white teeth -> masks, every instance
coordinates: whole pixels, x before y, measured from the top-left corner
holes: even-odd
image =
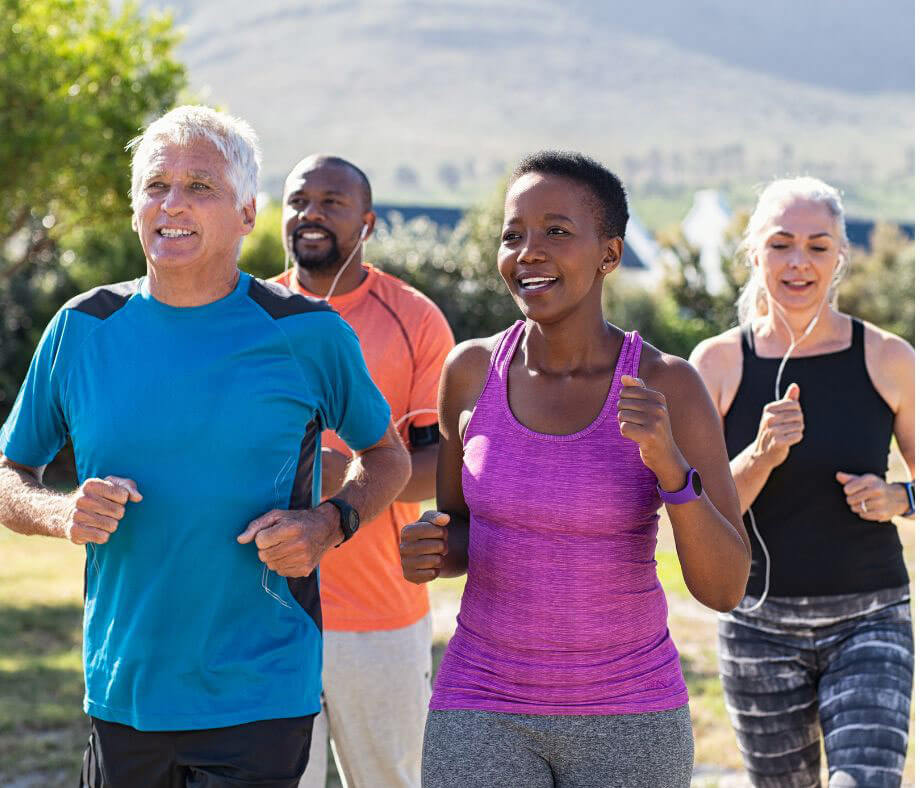
[[[310,240],[320,240],[325,238],[327,236],[323,233],[319,232],[305,232],[301,233],[301,237]]]
[[[193,234],[192,231],[170,228],[161,228],[159,231],[160,235],[164,237],[171,238],[185,237]]]
[[[546,277],[524,277],[519,280],[520,285],[526,289],[534,289],[542,286],[545,284],[555,282],[556,278]]]

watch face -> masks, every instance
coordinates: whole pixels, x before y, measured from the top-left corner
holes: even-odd
[[[693,470],[691,474],[691,480],[692,488],[697,497],[702,496],[703,488],[701,478],[699,474],[696,470]]]
[[[359,525],[359,518],[357,512],[353,509],[349,509],[346,516],[347,528],[353,533],[358,529]]]

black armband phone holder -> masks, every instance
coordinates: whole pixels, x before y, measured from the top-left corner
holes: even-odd
[[[423,427],[417,427],[410,425],[408,431],[410,445],[415,448],[420,448],[431,445],[436,445],[439,441],[439,425],[437,423]]]

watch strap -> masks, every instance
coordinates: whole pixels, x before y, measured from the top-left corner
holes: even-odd
[[[344,537],[337,547],[349,540],[357,531],[360,523],[359,516],[356,510],[346,501],[340,498],[332,497],[326,499],[323,503],[330,503],[338,509],[339,513],[339,522]]]
[[[676,491],[668,492],[662,489],[659,483],[657,486],[657,490],[662,501],[668,504],[683,504],[700,498],[702,494],[702,484],[700,476],[696,469],[691,467],[687,474],[685,486],[681,489]]]
[[[901,482],[904,486],[908,499],[909,509],[900,516],[908,517],[914,515],[915,511],[915,481],[912,480],[907,482]]]

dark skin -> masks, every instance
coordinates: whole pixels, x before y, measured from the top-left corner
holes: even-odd
[[[562,177],[528,173],[510,186],[505,205],[505,224],[497,265],[527,322],[524,338],[509,367],[509,402],[516,419],[532,430],[553,434],[571,434],[589,425],[601,411],[624,339],[623,331],[603,320],[601,295],[604,277],[620,263],[623,239],[606,237],[599,231],[595,197],[586,187]],[[622,435],[638,443],[641,458],[667,492],[683,488],[690,467],[697,468],[704,482],[704,495],[694,502],[667,506],[686,586],[700,602],[717,610],[731,610],[742,598],[750,566],[750,547],[743,525],[718,416],[700,377],[686,362],[644,344],[637,378],[623,376],[617,414]],[[490,355],[498,340],[497,336],[461,343],[448,358],[441,380],[439,403],[441,431],[437,489],[438,510],[403,528],[400,548],[405,578],[418,583],[465,573],[470,519],[461,486],[463,435],[488,374]]]
[[[311,155],[297,164],[286,179],[282,201],[282,231],[283,241],[290,257],[295,260],[295,272],[299,282],[305,289],[319,297],[325,297],[338,271],[358,244],[372,233],[377,220],[361,179],[354,170],[320,155]],[[397,497],[398,501],[415,502],[430,498],[434,493],[437,456],[437,445],[415,448],[409,446],[412,468],[411,478]],[[327,498],[341,491],[352,459],[331,448],[322,448],[322,497]],[[351,259],[338,281],[331,297],[348,293],[358,287],[366,276],[360,251]],[[309,258],[323,259],[334,246],[340,251],[335,260],[320,268],[298,264],[294,251]]]

